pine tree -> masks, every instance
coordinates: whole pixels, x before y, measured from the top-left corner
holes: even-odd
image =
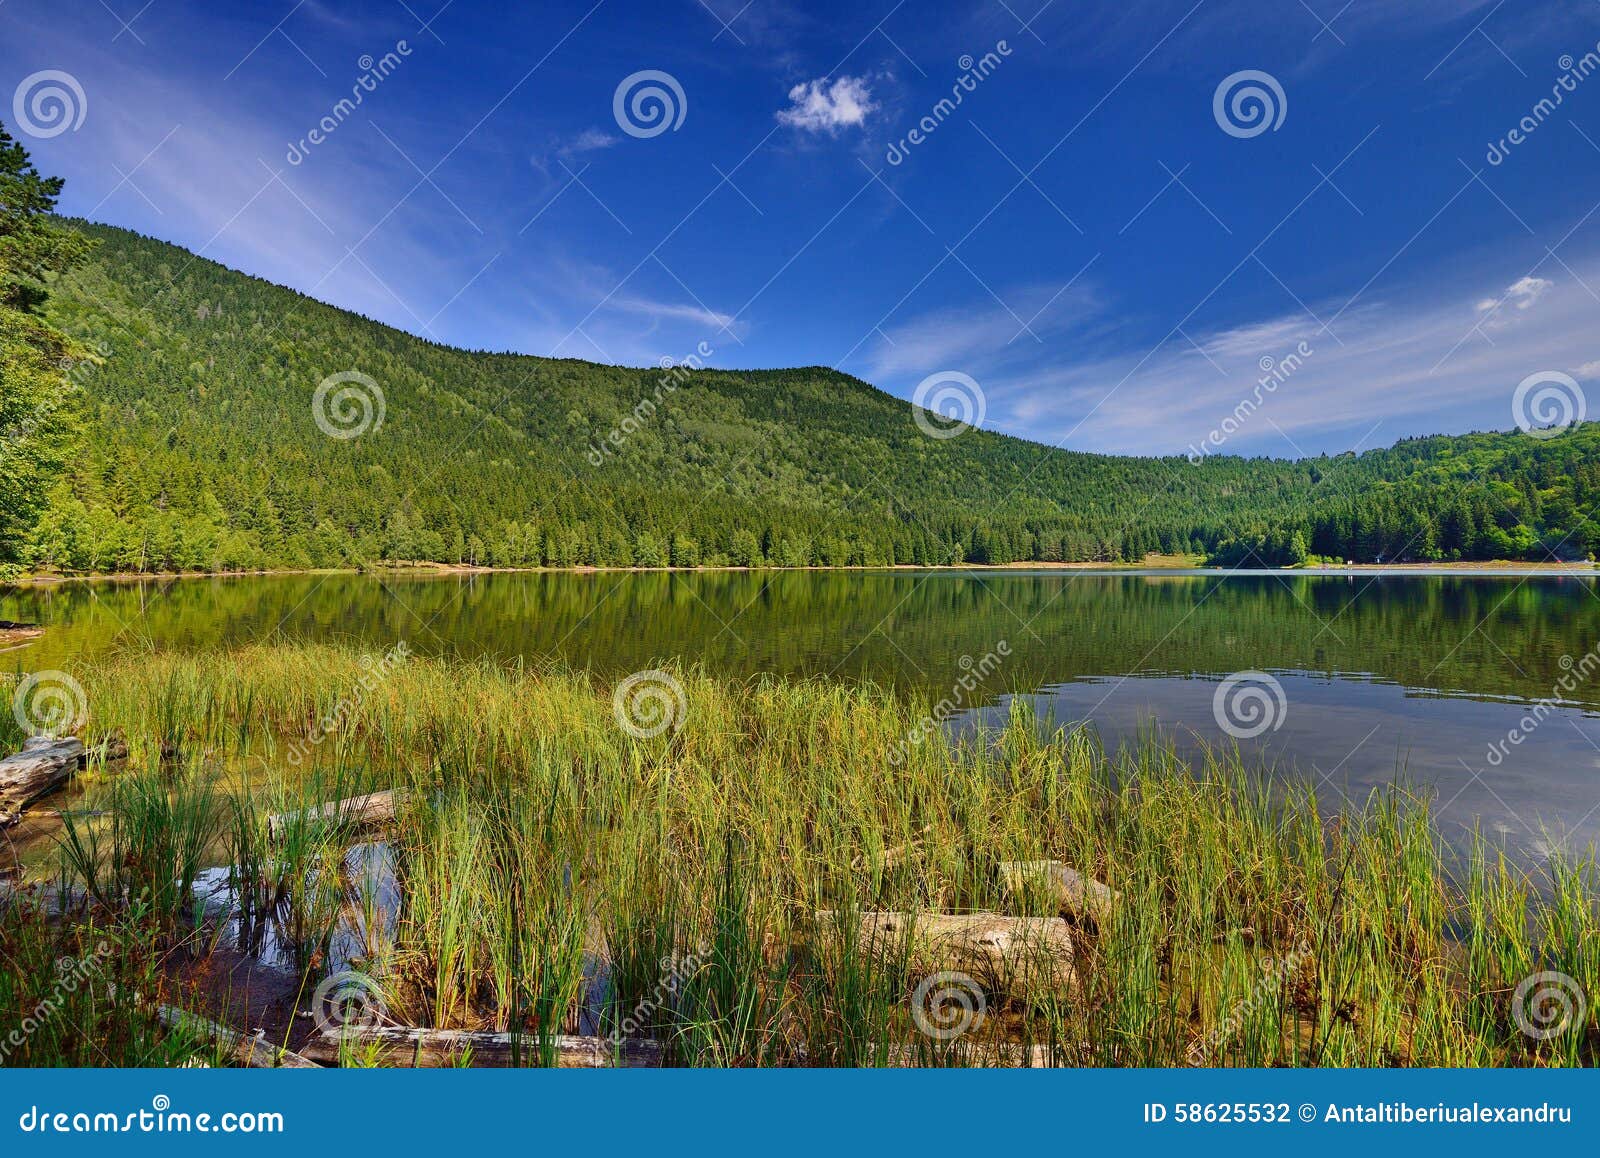
[[[73,387],[67,371],[94,355],[47,322],[39,313],[48,296],[44,283],[80,263],[91,247],[84,236],[57,223],[51,214],[62,188],[62,178],[43,178],[30,162],[26,151],[0,124],[0,571],[20,561],[23,537],[32,529],[52,481],[63,469],[76,431],[69,412]]]

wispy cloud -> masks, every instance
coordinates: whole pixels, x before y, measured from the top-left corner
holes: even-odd
[[[733,324],[733,316],[693,304],[661,301],[637,297],[615,297],[607,304],[613,309],[644,316],[657,321],[679,321],[690,322],[715,330],[720,330]]]
[[[781,123],[809,132],[835,134],[846,128],[864,126],[867,116],[878,108],[865,77],[839,76],[830,85],[825,77],[792,86],[788,95],[792,106],[777,112],[777,118]]]
[[[620,141],[620,137],[597,128],[590,127],[583,130],[570,139],[558,143],[553,152],[558,157],[569,158],[613,147]]]
[[[1430,301],[1373,302],[1344,312],[1328,331],[1304,311],[1225,328],[1175,335],[1153,351],[1105,352],[1104,311],[1088,289],[1073,298],[1064,312],[1033,325],[1045,348],[1026,335],[1015,339],[1018,322],[999,306],[960,313],[944,311],[890,329],[881,341],[863,352],[870,376],[904,392],[926,373],[954,368],[975,376],[987,395],[989,428],[1081,450],[1179,455],[1214,429],[1253,393],[1268,363],[1277,364],[1305,344],[1312,352],[1230,438],[1226,452],[1290,456],[1386,443],[1417,433],[1512,428],[1511,396],[1519,380],[1539,370],[1562,370],[1584,380],[1600,379],[1600,362],[1593,359],[1594,300],[1585,287],[1600,278],[1600,267],[1577,267],[1572,278],[1523,277],[1494,294],[1464,292]],[[1319,317],[1331,318],[1338,304],[1312,304]],[[1503,300],[1514,308],[1484,311]]]
[[[1537,302],[1553,284],[1550,280],[1530,275],[1521,278],[1507,287],[1499,297],[1486,298],[1479,302],[1476,308],[1481,313],[1493,313],[1507,304],[1518,310],[1527,310]]]

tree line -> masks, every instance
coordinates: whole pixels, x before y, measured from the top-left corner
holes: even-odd
[[[42,177],[0,129],[0,568],[68,573],[313,568],[408,560],[498,566],[854,566],[1137,561],[1152,553],[1200,555],[1217,563],[1578,558],[1597,549],[1597,428],[1583,425],[1549,440],[1513,433],[1411,439],[1381,451],[1300,459],[1107,456],[1060,450],[976,429],[943,441],[922,435],[903,401],[826,367],[757,371],[631,368],[440,346],[125,230],[52,216],[60,181]],[[351,437],[331,437],[314,410],[319,383],[354,370],[380,394],[383,420]]]

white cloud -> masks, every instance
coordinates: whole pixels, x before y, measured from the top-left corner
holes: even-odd
[[[547,178],[565,180],[566,174],[556,167],[558,162],[572,161],[587,154],[610,148],[619,142],[621,138],[592,127],[583,130],[571,138],[554,140],[544,151],[531,153],[528,161],[534,169]]]
[[[1500,298],[1485,298],[1477,304],[1476,309],[1481,313],[1495,312],[1507,303],[1520,311],[1527,310],[1543,297],[1554,283],[1546,279],[1529,275],[1521,278],[1507,287]]]
[[[558,152],[566,157],[588,152],[608,148],[618,143],[619,138],[596,128],[589,128],[584,130],[571,140],[559,147]]]
[[[1600,272],[1591,261],[1568,282],[1525,277],[1504,291],[1507,303],[1540,301],[1538,310],[1505,311],[1516,323],[1499,329],[1478,305],[1485,292],[1457,294],[1453,299],[1375,301],[1340,312],[1340,302],[1310,304],[1320,318],[1331,321],[1333,334],[1302,311],[1206,332],[1194,327],[1150,350],[1111,346],[1110,312],[1090,309],[1034,324],[1044,344],[1016,335],[1018,324],[1003,307],[934,313],[889,329],[881,343],[863,348],[867,376],[904,393],[933,370],[956,368],[975,376],[986,393],[989,428],[1074,449],[1115,453],[1178,454],[1201,442],[1255,392],[1269,358],[1275,366],[1294,353],[1301,363],[1230,436],[1222,452],[1287,456],[1386,444],[1411,435],[1514,427],[1511,400],[1517,383],[1536,370],[1577,366],[1574,377],[1600,380],[1600,360],[1593,360],[1596,306],[1577,279],[1591,282]],[[1031,312],[1010,291],[1000,292],[1024,318]],[[1299,356],[1301,341],[1312,353]]]
[[[807,131],[835,133],[844,128],[863,125],[868,114],[878,109],[864,77],[840,76],[829,85],[825,77],[795,85],[789,92],[791,107],[777,112],[779,122]]]
[[[692,304],[660,301],[644,298],[619,296],[611,299],[606,305],[611,308],[648,317],[653,320],[686,321],[717,330],[733,326],[733,316]]]
[[[870,346],[864,341],[857,349],[865,349],[870,379],[881,380],[948,370],[970,371],[973,366],[1019,366],[1038,359],[1040,345],[1033,335],[1048,338],[1070,332],[1080,340],[1086,328],[1101,320],[1101,302],[1094,288],[1086,279],[1066,289],[1035,286],[1005,294],[1010,308],[996,306],[992,309],[957,308],[936,311],[891,328],[885,339]]]

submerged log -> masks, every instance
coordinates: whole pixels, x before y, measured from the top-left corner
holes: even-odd
[[[1076,986],[1073,943],[1068,925],[1056,917],[1015,917],[986,912],[960,914],[863,911],[857,914],[859,940],[871,956],[907,964],[911,969],[929,974],[953,969],[971,974],[977,981],[996,990],[1017,993],[1032,991],[1062,992]],[[824,927],[836,927],[843,915],[825,909],[817,914]]]
[[[475,1067],[492,1068],[539,1064],[541,1056],[539,1037],[530,1033],[518,1034],[514,1047],[511,1033],[400,1027],[368,1027],[346,1026],[324,1031],[303,1044],[301,1054],[319,1062],[339,1064],[342,1042],[345,1048],[365,1058],[375,1052],[381,1065],[392,1067],[434,1068],[459,1065],[465,1060]],[[606,1037],[557,1035],[545,1040],[553,1048],[555,1068],[655,1068],[662,1065],[663,1049],[659,1042],[624,1038],[620,1043]]]
[[[161,1023],[171,1029],[216,1042],[241,1066],[247,1068],[280,1068],[321,1069],[317,1063],[300,1054],[271,1044],[263,1037],[243,1034],[197,1014],[168,1005],[157,1007],[157,1016]]]
[[[1030,861],[1002,862],[1000,866],[1001,879],[1008,893],[1015,895],[1037,891],[1054,901],[1060,913],[1078,920],[1090,918],[1100,927],[1109,922],[1119,894],[1100,882],[1079,872],[1058,860],[1035,860]]]
[[[360,831],[384,826],[393,822],[399,809],[406,803],[410,794],[403,789],[381,791],[328,803],[300,812],[272,815],[267,820],[269,836],[274,840],[281,840],[290,827],[297,823],[309,823],[328,826],[334,829]]]
[[[83,744],[75,737],[57,738],[41,736],[31,738],[25,743],[22,751],[0,761],[0,815],[17,813],[32,801],[62,787],[78,768],[84,751]]]
[[[44,628],[38,624],[20,623],[0,618],[0,643],[10,643],[21,640],[30,640],[38,638],[44,634]]]

